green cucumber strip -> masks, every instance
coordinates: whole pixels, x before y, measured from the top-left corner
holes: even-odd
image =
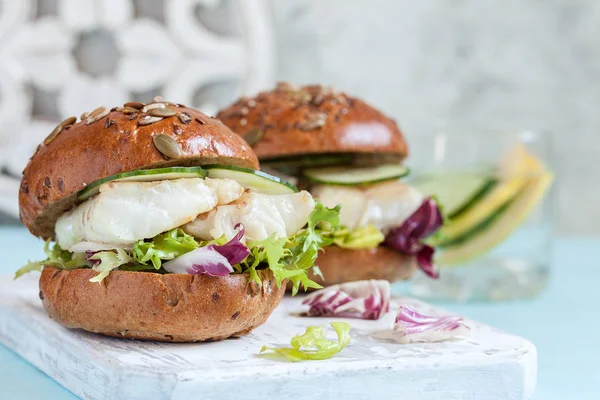
[[[447,216],[451,219],[464,212],[473,205],[483,198],[498,183],[498,179],[478,173],[461,173],[450,172],[446,173],[442,173],[423,175],[414,178],[410,184],[426,196],[435,195],[443,205]]]
[[[456,215],[452,218],[439,230],[438,241],[432,241],[433,246],[441,246],[468,232],[485,221],[500,208],[505,204],[518,195],[527,181],[523,178],[514,178],[506,181],[499,181],[489,190],[482,196],[477,196],[478,200],[470,202],[469,206],[461,213]]]
[[[236,181],[246,188],[258,193],[278,195],[279,194],[289,194],[299,192],[296,186],[280,178],[261,171],[229,165],[207,165],[202,167],[207,170],[209,178],[222,179],[231,179]]]
[[[531,178],[517,196],[499,209],[485,221],[474,229],[440,248],[441,254],[436,261],[440,267],[448,267],[460,264],[476,258],[486,253],[501,243],[522,224],[538,204],[553,182],[553,173],[546,172],[537,178]]]
[[[312,168],[304,169],[302,173],[305,177],[313,182],[318,183],[334,185],[364,185],[398,179],[409,174],[409,168],[403,165],[397,164],[389,164],[375,167],[340,167]]]
[[[436,243],[434,244],[440,248],[444,248],[460,245],[471,240],[475,236],[484,231],[497,221],[513,203],[516,200],[513,198],[499,208],[497,209],[478,225],[472,227],[468,230],[459,236],[443,242],[439,244]]]
[[[77,197],[79,201],[84,201],[99,193],[99,187],[106,182],[115,181],[129,181],[142,182],[188,178],[205,178],[207,175],[207,171],[200,167],[164,167],[166,168],[149,169],[145,169],[125,172],[116,174],[97,180],[78,192]]]

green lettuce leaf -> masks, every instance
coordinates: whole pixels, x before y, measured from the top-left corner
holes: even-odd
[[[385,239],[385,235],[373,225],[362,226],[351,231],[347,229],[341,229],[334,233],[334,238],[333,243],[341,248],[350,249],[365,249],[378,247]]]
[[[95,271],[100,273],[89,280],[92,282],[96,282],[100,283],[112,270],[117,268],[122,265],[129,263],[133,260],[125,250],[121,249],[117,249],[114,251],[101,251],[96,253],[89,258],[89,260],[98,260],[101,262],[91,267]]]
[[[17,270],[14,277],[15,280],[19,278],[23,275],[30,272],[37,271],[41,271],[42,267],[43,264],[37,261],[28,261],[28,263]]]
[[[334,239],[333,232],[339,229],[339,205],[333,208],[327,208],[320,203],[316,202],[315,208],[309,217],[307,227],[294,235],[289,240],[288,247],[292,255],[286,262],[296,270],[301,270],[302,273],[287,277],[293,285],[292,295],[296,295],[301,284],[306,290],[309,288],[321,288],[322,286],[308,278],[306,271],[313,267],[319,252],[322,248],[333,244]]]
[[[50,247],[50,240],[46,240],[44,247],[44,251],[47,256],[46,260],[36,261],[29,261],[27,264],[16,271],[14,279],[16,279],[29,272],[36,271],[40,271],[44,265],[55,267],[55,268],[68,270],[83,267],[91,267],[92,263],[86,259],[85,253],[72,253],[66,250],[63,250],[57,243]]]
[[[305,289],[322,287],[307,277],[307,271],[312,268],[321,248],[332,244],[335,238],[334,233],[339,230],[339,206],[335,208],[328,208],[317,202],[308,220],[307,227],[288,238],[278,238],[271,236],[263,240],[246,243],[251,253],[246,259],[233,266],[236,273],[248,273],[251,281],[262,283],[256,269],[268,268],[272,271],[278,287],[287,279],[292,283],[293,295],[297,293],[301,284]],[[87,260],[84,253],[74,254],[62,249],[56,244],[50,250],[48,241],[45,249],[48,259],[40,262],[31,262],[17,271],[16,278],[27,272],[41,269],[43,265],[52,265],[62,269],[91,267],[100,273],[92,280],[99,283],[115,268],[132,271],[154,271],[165,272],[161,268],[164,261],[173,259],[198,248],[214,244],[223,245],[228,241],[225,236],[211,241],[199,241],[179,228],[158,235],[151,239],[141,240],[135,243],[131,252],[122,249],[98,252]],[[93,261],[101,261],[95,265]]]
[[[259,284],[261,283],[259,276],[256,272],[256,268],[262,264],[268,267],[273,272],[277,285],[280,287],[283,280],[287,278],[289,273],[286,269],[286,265],[283,261],[285,257],[288,257],[290,253],[286,246],[288,242],[288,238],[276,238],[272,235],[264,240],[256,241],[252,241],[247,244],[250,251],[250,255],[245,260],[240,263],[240,272],[249,272],[251,280]]]
[[[330,358],[341,351],[350,343],[351,339],[350,333],[351,327],[347,322],[332,322],[331,324],[337,335],[337,342],[325,338],[322,326],[309,326],[303,335],[297,335],[292,338],[290,344],[291,348],[280,348],[264,346],[260,349],[260,354],[270,351],[285,357],[291,362],[295,362],[303,360],[321,360]]]
[[[162,264],[162,260],[170,260],[196,249],[200,246],[193,236],[186,234],[181,228],[176,228],[156,236],[150,240],[141,240],[135,243],[132,252],[133,259],[137,264],[146,265],[150,262],[156,270],[160,269]]]
[[[315,208],[309,216],[308,223],[308,227],[302,231],[305,235],[300,235],[304,242],[303,247],[303,251],[307,251],[312,248],[317,247],[325,247],[331,245],[333,242],[333,237],[329,233],[338,228],[339,228],[339,213],[341,208],[340,204],[333,208],[326,208],[323,204],[316,202]]]
[[[330,209],[317,202],[315,208],[309,217],[307,227],[288,238],[277,238],[273,235],[263,240],[247,242],[251,254],[243,261],[233,267],[238,273],[249,273],[250,279],[260,285],[261,281],[256,268],[266,267],[271,270],[279,288],[285,278],[292,283],[293,295],[297,293],[301,284],[305,289],[312,288],[321,288],[322,286],[308,278],[307,271],[313,267],[319,251],[321,247],[333,243],[333,230],[339,228],[339,207]]]
[[[312,267],[312,271],[313,275],[314,275],[321,278],[324,282],[325,279],[323,274],[319,267],[315,265],[315,266]]]

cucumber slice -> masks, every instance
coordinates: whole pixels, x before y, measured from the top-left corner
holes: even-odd
[[[497,184],[497,179],[477,173],[442,172],[434,174],[422,175],[412,180],[410,184],[426,196],[435,195],[444,207],[444,210],[450,219],[458,215],[477,202]]]
[[[508,238],[513,231],[517,229],[532,211],[542,198],[550,186],[553,180],[553,174],[546,172],[538,177],[530,178],[516,197],[502,208],[486,222],[475,230],[456,240],[448,246],[441,249],[441,254],[435,262],[441,267],[449,267],[469,261],[484,254]]]
[[[409,168],[403,165],[397,164],[390,164],[369,168],[347,167],[311,168],[303,170],[303,175],[313,182],[334,185],[364,185],[391,180],[399,179],[409,174]]]
[[[451,217],[449,222],[444,225],[436,236],[430,240],[432,246],[444,246],[455,241],[459,238],[463,237],[484,223],[517,196],[528,182],[528,177],[538,175],[543,172],[543,167],[539,165],[539,161],[519,147],[508,153],[502,161],[503,166],[500,167],[500,174],[495,183],[470,201],[460,210]]]
[[[138,170],[125,172],[113,175],[97,180],[78,192],[77,197],[79,201],[84,201],[99,193],[99,187],[103,184],[110,181],[129,181],[144,182],[151,181],[168,180],[184,178],[205,178],[207,175],[207,171],[199,167],[165,167],[167,168],[149,169]]]
[[[259,193],[279,195],[277,194],[286,194],[299,192],[297,187],[281,178],[271,175],[261,171],[228,165],[207,165],[202,167],[207,170],[209,178],[221,179],[225,178],[235,180],[244,187]]]

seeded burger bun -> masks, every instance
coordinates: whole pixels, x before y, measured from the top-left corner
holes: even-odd
[[[343,282],[374,279],[383,279],[392,282],[409,279],[418,267],[414,257],[405,255],[383,246],[370,249],[347,250],[333,245],[323,249],[315,263],[319,267],[325,278],[325,282],[319,277],[310,274],[310,278],[325,286],[343,283]]]
[[[244,137],[252,146],[260,160],[265,163],[275,162],[290,157],[298,158],[313,154],[352,154],[357,156],[352,161],[370,160],[375,152],[379,155],[374,161],[400,162],[408,155],[407,145],[403,135],[394,121],[361,100],[318,85],[299,87],[285,83],[280,83],[271,91],[263,92],[252,98],[243,98],[218,113],[217,118],[234,131]]]
[[[90,269],[60,270],[49,267],[43,269],[40,281],[40,297],[50,317],[68,328],[81,328],[89,331],[122,338],[176,342],[215,341],[246,334],[264,323],[282,298],[286,287],[277,288],[270,270],[258,271],[263,286],[248,281],[247,275],[240,274],[217,277],[203,275],[165,274],[122,271],[112,271],[101,284],[88,282],[96,273]]]
[[[258,169],[258,161],[250,146],[218,120],[184,106],[158,100],[148,105],[132,102],[111,110],[101,107],[82,116],[79,122],[74,116],[62,122],[38,148],[24,171],[19,196],[21,220],[35,236],[53,239],[57,217],[78,204],[77,192],[96,180],[121,172],[169,166],[193,166],[219,163]],[[283,296],[284,288],[278,289],[270,272],[261,270],[262,286],[249,283],[248,275],[241,274],[218,277],[203,275],[165,274],[114,270],[100,284],[88,281],[98,273],[89,269],[59,270],[52,267],[45,267],[40,278],[40,297],[50,317],[68,328],[79,328],[108,335],[128,338],[180,342],[216,340],[247,333],[264,322]]]
[[[130,102],[124,107],[109,109],[101,106],[88,114],[84,113],[78,122],[75,117],[67,118],[40,145],[24,170],[19,193],[20,219],[33,235],[46,239],[53,237],[55,224],[58,217],[77,203],[76,194],[87,185],[97,180],[117,173],[142,169],[176,166],[194,166],[206,164],[226,164],[258,169],[259,165],[256,156],[251,148],[217,119],[211,118],[199,111],[179,105],[168,103],[167,107],[156,107],[157,103],[146,105],[136,102]]]
[[[283,167],[286,172],[295,172],[294,168],[305,166],[350,165],[376,165],[401,162],[408,156],[408,145],[396,122],[362,100],[320,85],[298,86],[287,83],[278,83],[273,90],[260,93],[255,98],[242,98],[218,113],[217,117],[227,126],[247,140],[258,156],[262,166]],[[321,252],[316,262],[325,277],[325,281],[313,276],[316,281],[327,286],[343,282],[366,279],[383,279],[394,281],[410,278],[417,267],[414,258],[394,251],[383,246],[373,249],[350,250],[331,245]]]

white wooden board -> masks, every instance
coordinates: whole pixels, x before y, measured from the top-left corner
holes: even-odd
[[[244,338],[204,344],[166,344],[115,339],[61,327],[46,316],[38,297],[37,276],[31,274],[17,281],[5,276],[0,282],[0,341],[80,397],[88,399],[290,399],[311,398],[345,400],[372,398],[383,399],[466,399],[509,400],[530,398],[534,390],[537,372],[537,357],[535,347],[527,340],[472,321],[467,322],[474,328],[471,337],[465,340],[440,343],[402,345],[377,339],[372,333],[392,326],[394,312],[379,321],[346,320],[352,325],[352,343],[331,360],[291,363],[256,356],[263,344],[285,345],[294,334],[303,332],[307,325],[326,324],[330,319],[298,317],[305,309],[298,298],[285,298],[266,324]],[[426,313],[443,314],[442,310],[412,299],[395,298],[391,310],[397,309],[398,302],[409,303]]]

